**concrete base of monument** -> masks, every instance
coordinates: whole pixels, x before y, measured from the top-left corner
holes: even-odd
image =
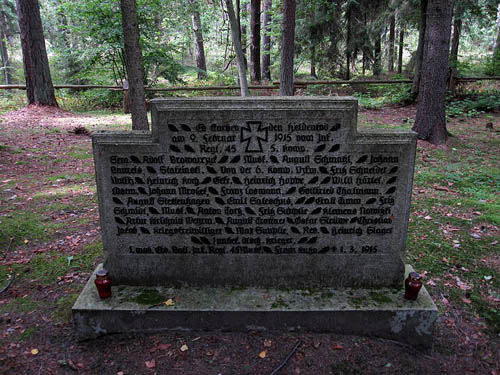
[[[90,339],[106,334],[132,332],[158,332],[172,330],[187,331],[236,331],[259,330],[306,332],[327,332],[382,337],[396,340],[419,346],[429,346],[432,341],[432,330],[437,317],[437,309],[427,291],[423,287],[416,302],[403,299],[404,290],[384,288],[370,289],[352,289],[290,290],[247,288],[242,289],[224,288],[182,288],[117,286],[112,288],[113,296],[109,299],[100,301],[94,283],[95,272],[72,308],[75,328],[80,339]],[[407,266],[408,273],[412,267]]]

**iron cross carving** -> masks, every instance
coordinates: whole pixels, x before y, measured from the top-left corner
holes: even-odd
[[[262,143],[260,142],[268,142],[268,128],[262,128],[262,121],[247,121],[246,126],[241,127],[240,143],[247,142],[245,152],[263,152]]]

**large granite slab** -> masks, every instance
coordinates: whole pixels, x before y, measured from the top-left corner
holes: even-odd
[[[299,289],[208,287],[149,287],[119,286],[113,287],[113,297],[108,300],[100,300],[93,282],[95,275],[89,281],[73,307],[74,326],[80,339],[90,339],[107,334],[132,332],[147,333],[170,331],[282,331],[336,333],[374,336],[397,340],[419,346],[429,346],[432,341],[432,331],[437,315],[437,309],[424,287],[416,301],[403,300],[403,287],[370,289],[350,288]],[[170,298],[173,305],[165,305]]]
[[[416,139],[412,132],[357,132],[357,101],[352,98],[262,98],[202,98],[152,100],[152,133],[103,133],[92,136],[106,267],[117,284],[171,286],[175,285],[290,288],[377,286],[399,286],[404,279],[404,257],[413,173]]]

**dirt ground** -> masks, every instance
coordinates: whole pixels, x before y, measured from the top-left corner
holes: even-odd
[[[60,200],[67,199],[73,210],[54,208],[48,222],[56,224],[50,238],[18,246],[12,243],[2,251],[1,265],[7,268],[15,266],[22,270],[19,277],[0,297],[0,308],[15,301],[21,301],[14,310],[3,309],[0,318],[0,373],[5,374],[201,374],[220,375],[239,374],[384,374],[500,374],[500,337],[491,334],[478,316],[451,306],[444,306],[439,295],[432,295],[441,310],[436,326],[433,347],[424,351],[393,341],[376,338],[327,334],[270,333],[255,332],[233,333],[222,332],[166,333],[150,335],[113,335],[85,342],[77,341],[67,309],[62,309],[62,318],[53,314],[67,295],[76,295],[83,287],[93,267],[101,259],[95,259],[90,267],[59,276],[54,284],[41,283],[43,276],[33,275],[31,261],[37,255],[55,252],[71,257],[84,251],[85,246],[99,241],[100,233],[94,189],[92,158],[67,159],[68,150],[85,154],[91,147],[90,137],[69,132],[79,125],[94,130],[110,120],[32,107],[1,116],[0,144],[13,146],[18,152],[0,152],[0,195],[11,199],[0,211],[4,216],[22,209],[35,210],[46,201],[33,199],[35,193],[60,191],[64,188],[73,189],[68,197],[62,195]],[[404,107],[373,111],[361,111],[359,115],[393,123],[403,123],[409,118],[414,118],[415,107]],[[56,178],[65,172],[85,176],[77,188],[71,179]],[[273,372],[285,359],[290,352],[291,356],[279,372]],[[9,182],[19,176],[24,177],[13,186]],[[117,115],[113,122],[123,121],[123,115]],[[21,304],[30,299],[34,304]],[[53,179],[41,178],[55,175]]]

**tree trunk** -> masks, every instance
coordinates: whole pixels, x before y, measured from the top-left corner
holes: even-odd
[[[248,14],[248,5],[244,5],[242,9],[241,10],[240,16],[240,21],[239,38],[245,64],[245,71],[247,68],[248,63],[247,58],[248,32],[246,24],[243,24],[243,22],[241,19],[246,19]]]
[[[261,29],[260,14],[261,0],[251,0],[251,9],[250,16],[251,34],[250,57],[250,76],[252,82],[260,82],[261,78],[260,59],[260,41],[261,37],[260,35]]]
[[[344,79],[349,81],[350,77],[350,66],[351,62],[352,42],[352,23],[351,16],[352,12],[350,6],[347,7],[345,15],[346,19],[346,67]]]
[[[295,27],[295,22],[296,0],[284,0],[283,12],[282,35],[281,55],[280,78],[280,96],[293,96],[294,74],[293,68],[294,62],[294,49]]]
[[[498,4],[497,13],[497,33],[496,38],[494,42],[493,49],[493,55],[491,61],[491,67],[487,70],[486,74],[489,75],[498,75],[498,73],[500,65],[500,3]]]
[[[198,9],[193,8],[192,19],[192,25],[194,33],[195,41],[195,54],[196,64],[198,71],[197,76],[199,80],[207,79],[207,72],[204,48],[203,36],[202,27],[200,16]],[[191,5],[194,7],[193,0],[190,0]]]
[[[122,22],[124,44],[125,60],[129,86],[129,94],[131,107],[132,127],[133,130],[149,130],[146,106],[144,84],[144,77],[141,52],[139,41],[139,33],[136,8],[136,0],[121,0]]]
[[[390,18],[389,39],[388,64],[388,68],[389,72],[394,72],[394,64],[395,36],[395,15],[393,12]]]
[[[416,118],[415,123],[412,130],[416,131],[419,139],[426,140],[433,144],[441,144],[446,142],[447,136],[445,109],[446,102],[446,83],[448,67],[448,55],[450,39],[452,12],[452,0],[429,0],[427,8],[427,13],[424,58],[421,68],[421,76],[418,99]]]
[[[498,56],[500,59],[500,3],[498,4],[497,13],[497,36],[495,40],[493,48],[494,52],[494,56]]]
[[[417,97],[419,92],[421,73],[424,53],[425,45],[425,38],[427,18],[426,16],[428,0],[420,0],[420,12],[419,35],[418,44],[416,53],[415,62],[415,68],[413,82],[412,84],[411,95],[414,101]]]
[[[50,106],[58,106],[56,99],[51,77],[45,44],[38,0],[16,0],[18,19],[20,31],[24,68],[26,83],[26,88],[28,103],[32,104]]]
[[[363,47],[362,52],[362,75],[364,78],[366,71],[366,61],[365,50]]]
[[[264,0],[263,28],[264,33],[262,38],[263,48],[261,62],[261,68],[262,76],[261,78],[267,81],[271,81],[271,73],[270,69],[271,61],[270,63],[271,43],[271,38],[270,34],[271,30],[271,14],[272,0]]]
[[[461,29],[462,25],[461,12],[457,11],[455,17],[453,24],[453,37],[452,41],[450,54],[449,59],[449,70],[448,85],[448,89],[454,96],[456,92],[456,81],[458,70],[457,71],[458,55],[459,44]]]
[[[381,37],[380,32],[377,32],[375,43],[374,53],[374,57],[373,76],[377,76],[381,74]]]
[[[400,25],[399,36],[399,40],[398,59],[398,66],[397,73],[402,74],[403,61],[404,43],[404,28],[403,24]]]
[[[0,50],[2,66],[2,70],[4,78],[5,84],[11,84],[12,81],[11,76],[9,61],[8,51],[7,46],[7,38],[4,29],[3,23],[3,19],[0,19]]]
[[[317,78],[316,69],[316,49],[314,43],[311,47],[311,60],[310,73],[311,77],[316,78]]]
[[[240,87],[241,96],[245,97],[250,95],[249,93],[247,80],[246,75],[246,70],[245,59],[243,53],[241,44],[239,38],[238,25],[234,11],[232,0],[225,0],[228,12],[231,28],[233,44],[235,51],[237,59],[238,64]]]

